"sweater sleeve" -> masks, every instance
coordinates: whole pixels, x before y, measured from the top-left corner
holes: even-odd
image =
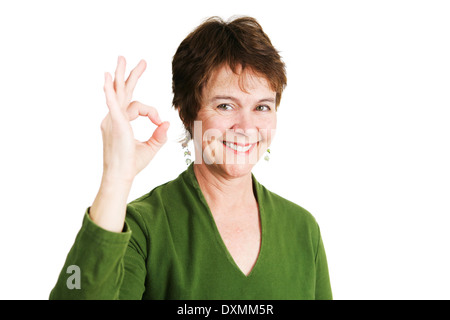
[[[320,234],[320,228],[319,230],[319,239],[317,247],[317,251],[315,261],[316,275],[315,298],[317,300],[331,300],[333,299],[332,295],[332,291],[330,282],[329,273],[326,255],[321,235]]]
[[[124,287],[125,291],[121,290],[123,286],[124,278],[134,277],[126,274],[135,271],[130,269],[129,264],[140,266],[144,265],[141,255],[137,253],[131,241],[131,230],[129,224],[125,223],[123,232],[119,233],[111,232],[101,228],[89,218],[89,207],[84,216],[82,226],[76,237],[74,244],[68,254],[63,268],[53,289],[50,294],[50,299],[93,299],[97,300],[104,299],[128,299],[138,298],[139,292],[130,288],[136,285],[136,278]],[[138,280],[143,282],[141,275]]]

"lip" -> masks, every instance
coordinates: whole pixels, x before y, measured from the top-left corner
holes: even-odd
[[[241,143],[230,141],[224,141],[226,140],[222,141],[222,143],[228,143],[235,144],[239,146],[245,147],[253,144],[257,144],[259,141],[252,143]]]
[[[241,143],[225,141],[222,141],[222,146],[223,144],[226,148],[226,149],[230,150],[236,154],[244,155],[248,155],[254,148],[259,142],[260,141],[253,143],[244,143],[246,144]],[[244,152],[233,149],[226,145],[226,143],[229,143],[234,144],[240,147],[246,147],[251,146],[248,150]]]

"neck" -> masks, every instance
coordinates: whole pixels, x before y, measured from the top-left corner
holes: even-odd
[[[236,209],[246,208],[256,205],[256,199],[253,190],[253,185],[251,172],[243,176],[236,177],[232,177],[216,170],[210,166],[203,164],[194,164],[194,172],[202,192],[213,214],[214,215],[225,214],[229,215],[234,212],[240,212]]]

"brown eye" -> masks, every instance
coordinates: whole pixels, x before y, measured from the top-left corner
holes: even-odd
[[[221,104],[217,106],[218,109],[225,110],[231,110],[232,108],[230,105],[226,104]]]
[[[259,111],[267,111],[271,110],[269,106],[265,105],[260,105],[256,107],[256,110]]]

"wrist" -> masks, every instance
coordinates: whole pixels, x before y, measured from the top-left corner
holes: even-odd
[[[90,208],[89,213],[90,217],[94,223],[106,230],[117,232],[121,232],[123,228],[126,212],[128,198],[131,188],[131,182],[123,179],[113,179],[109,176],[104,176],[102,179],[101,185],[95,199]]]
[[[132,184],[134,180],[134,178],[126,177],[123,175],[116,174],[108,172],[104,172],[102,176],[101,185],[103,187],[118,189],[131,189]]]

